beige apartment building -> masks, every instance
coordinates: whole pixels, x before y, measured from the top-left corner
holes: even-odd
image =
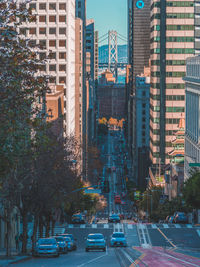
[[[150,101],[150,157],[153,164],[166,164],[170,162],[170,157],[169,153],[172,149],[172,142],[178,129],[179,120],[185,116],[185,84],[182,78],[185,76],[186,70],[186,59],[194,54],[194,0],[183,1],[165,0],[151,0],[151,43],[150,47],[151,57],[151,78]]]

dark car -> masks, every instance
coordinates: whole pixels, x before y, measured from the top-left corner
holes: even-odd
[[[115,223],[119,223],[120,222],[120,218],[119,215],[115,214],[113,214],[109,216],[108,221],[108,222]]]
[[[76,240],[72,234],[64,233],[66,234],[62,234],[59,236],[67,237],[71,238],[72,244],[72,249],[74,250],[78,249],[77,248]]]
[[[81,214],[75,214],[73,215],[71,220],[73,224],[85,224],[85,220],[83,215]]]
[[[174,223],[180,223],[187,224],[188,223],[188,219],[184,212],[176,212],[175,216],[174,217]]]

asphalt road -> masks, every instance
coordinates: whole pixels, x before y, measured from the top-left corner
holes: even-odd
[[[126,214],[130,213],[131,209],[130,203],[126,200],[125,205],[116,205],[114,202],[114,195],[119,194],[125,190],[123,178],[124,176],[123,164],[122,142],[118,142],[123,139],[118,132],[107,136],[107,141],[103,146],[104,157],[106,165],[104,170],[105,176],[109,179],[110,185],[110,193],[106,195],[108,204],[106,209],[98,213],[97,216],[100,219],[98,223],[81,225],[65,225],[65,232],[72,233],[77,240],[78,249],[65,255],[62,255],[58,258],[34,258],[25,262],[17,264],[19,266],[28,266],[49,267],[53,266],[60,267],[64,266],[67,267],[124,267],[132,266],[167,267],[171,266],[175,267],[188,266],[200,267],[200,227],[196,227],[191,225],[167,224],[137,224],[130,220],[125,220],[118,224],[112,224],[108,223],[108,216],[113,213]],[[103,252],[99,251],[85,252],[85,239],[89,233],[101,233],[105,236],[107,244],[107,251]],[[119,231],[124,232],[127,240],[128,248],[110,248],[109,243],[110,237],[114,231]],[[111,167],[111,172],[107,173],[107,167]]]

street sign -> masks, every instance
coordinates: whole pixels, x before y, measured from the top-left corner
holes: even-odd
[[[101,189],[86,189],[84,192],[87,194],[101,194]]]
[[[200,163],[189,163],[189,167],[200,167]]]

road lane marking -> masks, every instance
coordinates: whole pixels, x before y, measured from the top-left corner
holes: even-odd
[[[85,223],[84,225],[80,225],[80,228],[85,228],[86,227]]]
[[[180,228],[182,227],[178,224],[175,224],[175,228]]]
[[[121,250],[121,251],[129,261],[131,263],[130,267],[134,266],[138,266],[137,265],[133,259],[131,257],[125,250]]]
[[[109,225],[108,224],[104,224],[104,228],[107,229],[109,228]]]
[[[157,229],[169,243],[175,248],[176,248],[176,247],[168,238],[158,227]]]
[[[153,224],[151,225],[153,229],[157,229],[157,225],[155,224]]]
[[[97,224],[92,224],[92,228],[97,228]]]
[[[133,225],[129,224],[127,225],[128,229],[133,229]]]
[[[198,228],[197,232],[200,238],[200,230]]]
[[[169,225],[167,224],[163,224],[164,229],[165,228],[169,228]]]
[[[70,224],[69,223],[68,228],[74,228],[74,225]]]
[[[106,248],[106,253],[105,254],[95,258],[86,262],[82,264],[77,266],[77,267],[81,267],[86,266],[86,265],[91,263],[95,261],[108,255],[107,249]]]
[[[192,228],[192,225],[190,224],[185,225],[188,227],[186,228]]]

